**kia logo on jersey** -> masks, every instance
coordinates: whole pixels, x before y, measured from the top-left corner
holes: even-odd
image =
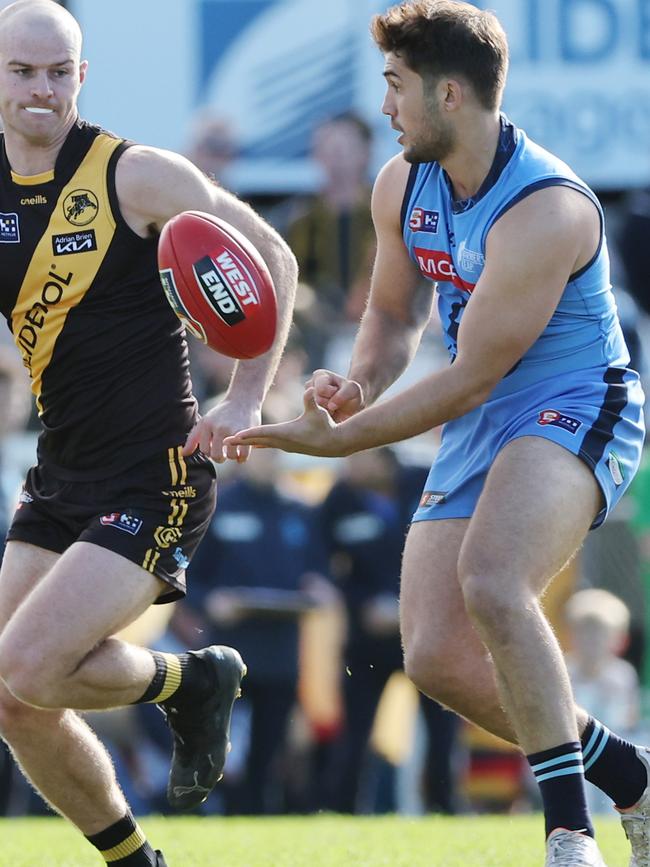
[[[421,208],[414,208],[411,213],[409,223],[410,229],[415,232],[425,232],[433,234],[438,234],[439,212],[426,210]]]

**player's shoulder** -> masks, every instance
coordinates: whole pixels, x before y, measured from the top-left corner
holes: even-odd
[[[401,153],[389,159],[382,167],[378,173],[375,183],[375,190],[379,186],[391,189],[394,187],[400,188],[402,193],[408,180],[412,165],[408,163]]]
[[[116,185],[120,201],[135,206],[138,202],[143,203],[149,194],[166,190],[181,189],[191,179],[196,179],[199,172],[187,158],[173,151],[142,144],[133,144],[122,152],[116,168]]]
[[[494,224],[488,235],[493,239],[502,236],[506,238],[514,236],[536,234],[540,242],[571,236],[579,237],[584,234],[589,239],[592,232],[600,227],[600,220],[598,210],[593,200],[584,192],[574,187],[561,184],[553,184],[533,191],[509,208]]]
[[[176,152],[148,145],[133,143],[122,154],[118,164],[122,175],[135,178],[159,175],[162,182],[169,175],[173,175],[191,169],[192,165],[189,160]]]
[[[383,217],[397,218],[398,222],[411,168],[402,155],[398,154],[386,162],[379,172],[374,184],[372,196],[372,210],[375,223]]]

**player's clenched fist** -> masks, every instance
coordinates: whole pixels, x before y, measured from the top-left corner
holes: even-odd
[[[335,422],[342,422],[358,412],[364,407],[364,398],[363,391],[359,383],[325,369],[317,369],[305,384],[306,389],[313,388],[315,401],[317,405],[326,409]]]

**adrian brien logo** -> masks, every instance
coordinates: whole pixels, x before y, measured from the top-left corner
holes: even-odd
[[[52,238],[53,255],[58,256],[79,253],[97,250],[95,231],[91,229],[78,232],[74,232],[55,235]]]
[[[97,215],[99,207],[99,201],[94,193],[85,189],[77,189],[70,193],[65,199],[63,203],[63,209],[66,220],[74,226],[83,226],[87,225],[93,221]]]

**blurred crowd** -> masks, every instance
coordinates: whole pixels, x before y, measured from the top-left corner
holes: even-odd
[[[330,810],[344,813],[506,811],[535,809],[536,791],[520,753],[418,694],[403,675],[399,628],[399,574],[403,541],[438,443],[435,431],[399,447],[378,449],[333,462],[260,450],[245,465],[221,465],[217,512],[188,573],[189,595],[183,602],[155,607],[130,629],[130,639],[170,652],[217,643],[237,646],[249,666],[243,696],[234,709],[231,753],[224,779],[200,810],[206,814],[276,814]],[[372,133],[362,117],[347,114],[325,119],[312,131],[311,155],[320,183],[308,196],[246,197],[287,238],[299,261],[301,277],[292,334],[265,409],[265,420],[288,419],[300,413],[303,383],[313,369],[323,366],[344,372],[350,346],[367,297],[374,254],[374,235],[370,213]],[[602,530],[589,536],[581,556],[556,579],[546,598],[547,609],[566,651],[576,698],[613,729],[647,743],[650,738],[650,653],[647,649],[650,582],[650,459],[646,459],[629,494]],[[648,382],[648,365],[643,350],[650,327],[650,190],[605,199],[617,299],[633,363]],[[162,716],[153,705],[142,704],[87,718],[109,745],[127,796],[137,814],[167,812],[165,793],[171,744]],[[33,453],[36,424],[24,376],[7,331],[0,341],[0,389],[5,410],[0,417],[0,530],[16,505],[21,475]],[[186,154],[214,180],[236,190],[237,135],[225,118],[202,112],[192,130]],[[191,340],[192,374],[196,393],[203,407],[219,399],[229,380],[233,362]],[[6,749],[0,744],[0,815],[39,813],[46,809],[17,772]],[[446,362],[434,315],[409,375],[415,378]],[[595,789],[590,794],[593,810],[608,810]]]

